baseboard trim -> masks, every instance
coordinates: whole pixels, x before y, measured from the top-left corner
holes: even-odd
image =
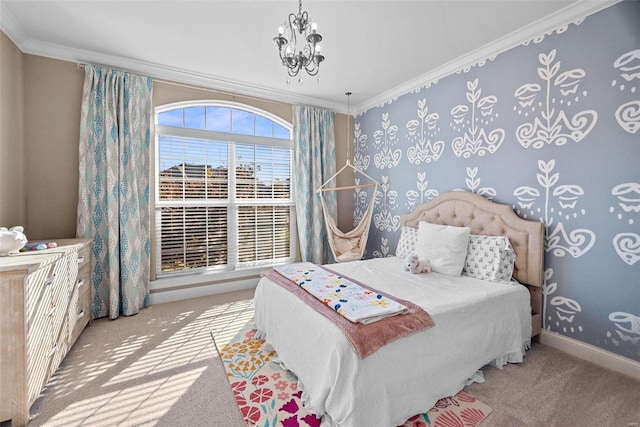
[[[640,362],[618,355],[602,349],[562,335],[554,332],[543,330],[540,336],[540,342],[543,344],[600,366],[623,374],[631,377],[640,381]]]
[[[201,284],[189,286],[185,286],[166,289],[152,289],[150,295],[150,304],[157,304],[207,296],[220,294],[244,290],[256,288],[259,277],[217,283]]]

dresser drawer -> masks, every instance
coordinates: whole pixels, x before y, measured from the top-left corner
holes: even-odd
[[[80,272],[79,272],[73,296],[71,300],[71,306],[69,312],[69,320],[68,324],[69,330],[69,346],[73,345],[82,331],[90,321],[91,315],[91,284],[89,274],[90,265],[87,261]]]
[[[78,280],[85,279],[89,279],[90,275],[90,264],[89,262],[85,262],[81,264],[79,264],[78,279]]]
[[[86,326],[89,322],[91,315],[91,295],[89,281],[79,281],[72,303],[72,307],[69,311],[69,346],[73,345]]]
[[[27,338],[27,401],[30,405],[37,397],[48,380],[54,361],[54,357],[57,350],[53,336],[53,329],[52,320],[54,316],[55,308],[53,301],[54,289],[59,278],[56,272],[55,263],[44,266],[29,276],[27,280],[27,293],[26,300],[28,320]]]
[[[53,356],[53,369],[49,374],[53,374],[56,368],[61,362],[70,347],[69,340],[69,329],[68,324],[70,313],[71,302],[74,293],[78,275],[78,249],[72,249],[66,252],[66,255],[57,261],[54,269],[56,276],[56,281],[53,286],[52,293],[53,298],[52,303],[52,336],[56,350]]]
[[[53,344],[51,337],[51,327],[50,322],[44,325],[38,324],[38,331],[30,331],[28,338],[27,365],[27,402],[29,406],[34,402],[49,379],[53,364],[53,357],[57,350]]]
[[[91,245],[89,244],[80,249],[78,253],[78,257],[77,261],[78,265],[78,269],[81,270],[86,266],[90,266],[91,254]]]
[[[54,263],[43,266],[28,276],[26,280],[26,298],[27,323],[26,346],[27,363],[26,370],[28,379],[27,390],[27,400],[29,404],[33,402],[48,379],[51,364],[50,351],[55,346],[52,337],[52,324],[51,326],[53,291],[57,278],[54,272]]]
[[[28,276],[26,284],[25,308],[27,316],[27,326],[30,331],[40,329],[39,323],[45,320],[44,312],[46,314],[52,305],[52,291],[56,278],[54,271],[53,265],[49,264],[42,267]]]

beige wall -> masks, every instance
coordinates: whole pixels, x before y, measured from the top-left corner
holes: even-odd
[[[350,148],[350,159],[353,163],[354,146],[353,148],[353,119],[352,117],[347,120],[347,115],[341,114],[336,114],[334,120],[335,124],[336,142],[336,171],[340,170],[346,163],[347,155],[347,143],[352,144]],[[353,229],[353,190],[342,190],[336,192],[338,209],[338,228],[346,232]],[[337,187],[354,185],[354,176],[352,168],[347,168],[337,176]]]
[[[75,63],[36,56],[23,53],[2,33],[0,57],[1,65],[0,91],[2,89],[0,119],[0,226],[25,225],[25,233],[30,240],[75,237],[78,184],[78,146],[82,89],[84,73]],[[157,81],[154,85],[153,106],[188,100],[225,100],[248,104],[272,113],[287,121],[292,122],[292,106],[289,104],[221,93],[216,91]],[[337,167],[344,165],[346,157],[346,114],[335,114]],[[352,192],[338,192],[339,225],[351,229],[353,207]],[[338,178],[338,185],[353,184],[353,176],[344,172]]]
[[[81,98],[84,72],[73,63],[31,55],[25,55],[25,117],[27,208],[27,220],[30,230],[26,237],[39,239],[72,237],[76,235],[76,220],[78,181],[78,148]]]
[[[25,232],[29,232],[26,213],[25,155],[24,122],[24,111],[23,54],[5,34],[0,31],[0,226],[9,227],[17,225],[25,225]]]

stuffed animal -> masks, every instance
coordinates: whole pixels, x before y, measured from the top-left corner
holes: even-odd
[[[27,237],[23,234],[24,228],[21,226],[15,226],[10,229],[5,228],[7,227],[0,227],[0,256],[6,256],[10,255],[14,253],[18,253],[20,249],[22,249],[27,242]]]
[[[431,266],[428,260],[424,259],[420,260],[417,254],[409,254],[405,259],[405,263],[404,268],[410,272],[415,274],[422,273],[431,273]]]

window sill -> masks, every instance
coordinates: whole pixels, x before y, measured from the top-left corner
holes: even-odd
[[[156,304],[231,292],[255,288],[260,278],[260,273],[272,267],[270,266],[260,266],[233,271],[211,271],[162,277],[150,282],[150,304]]]
[[[213,284],[221,282],[231,282],[246,279],[255,278],[259,278],[260,273],[271,267],[256,267],[233,271],[218,271],[202,272],[187,274],[178,274],[171,276],[165,276],[150,282],[150,291],[156,291],[176,290],[176,288],[189,287],[207,284]]]

